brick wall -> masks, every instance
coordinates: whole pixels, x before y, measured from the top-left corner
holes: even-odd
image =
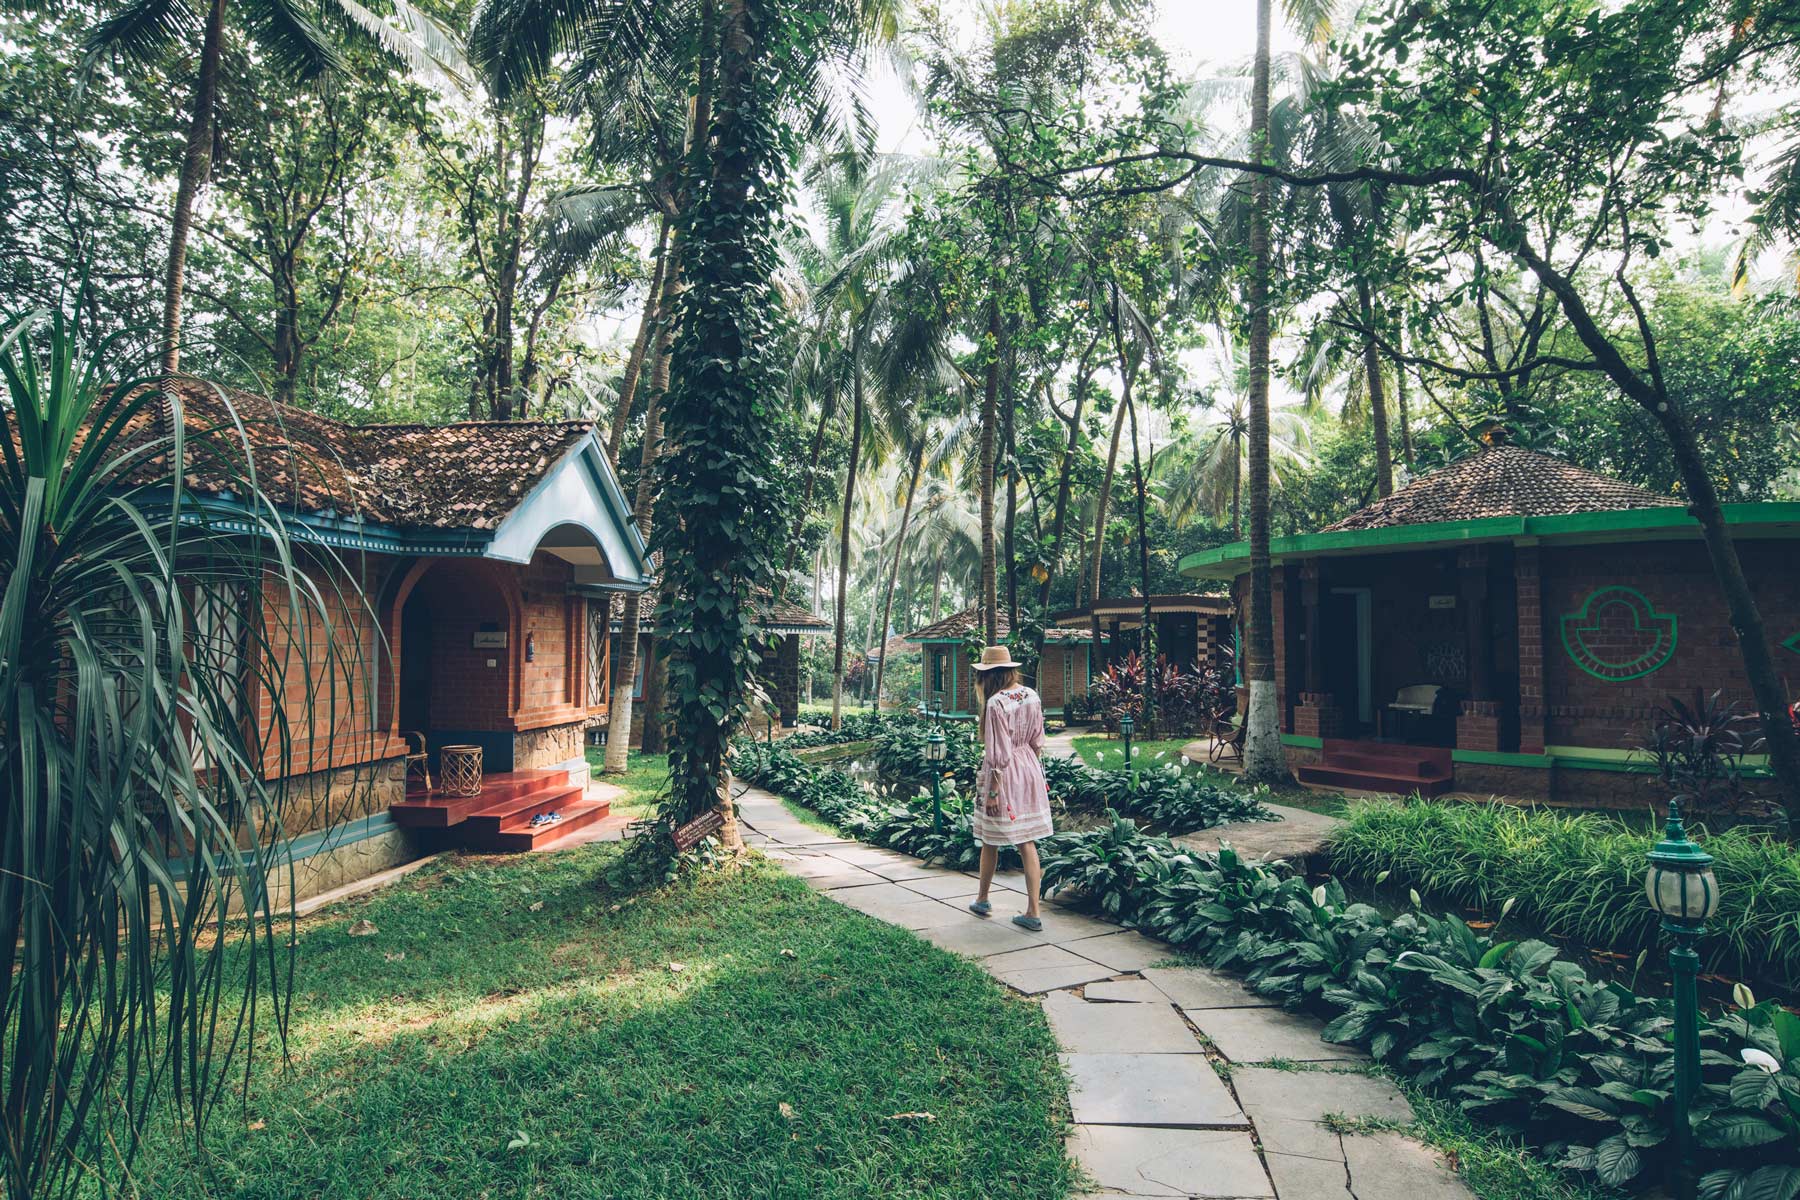
[[[1622,748],[1637,743],[1655,708],[1672,695],[1687,697],[1697,688],[1751,703],[1740,652],[1702,544],[1695,542],[1548,547],[1541,549],[1545,714],[1548,744]],[[1655,611],[1676,616],[1675,652],[1663,666],[1634,679],[1599,678],[1580,667],[1563,643],[1563,616],[1577,612],[1594,591],[1621,584],[1640,592]],[[1741,541],[1737,546],[1772,643],[1778,671],[1800,684],[1800,656],[1779,643],[1800,630],[1800,562],[1787,544]],[[1630,627],[1626,608],[1615,606],[1602,615],[1597,632],[1584,640],[1609,656],[1627,657],[1648,643],[1644,635]]]

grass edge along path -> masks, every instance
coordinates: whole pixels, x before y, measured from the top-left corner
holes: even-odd
[[[834,904],[760,859],[632,897],[607,892],[604,869],[620,848],[602,843],[551,855],[449,858],[384,891],[302,920],[289,1067],[265,1044],[241,1111],[234,1099],[217,1115],[200,1166],[172,1124],[158,1125],[137,1164],[138,1195],[176,1200],[296,1200],[321,1196],[640,1200],[682,1195],[747,1198],[986,1195],[1061,1200],[1073,1182],[1061,1141],[1069,1106],[1054,1041],[1040,1011],[1000,990],[980,969],[903,931]]]

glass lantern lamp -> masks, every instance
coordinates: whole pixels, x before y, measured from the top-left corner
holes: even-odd
[[[932,784],[933,812],[933,826],[935,832],[941,832],[942,824],[941,787],[943,772],[942,765],[946,758],[946,741],[940,729],[933,729],[926,738],[925,757],[930,769]]]
[[[1648,903],[1661,918],[1661,927],[1672,939],[1669,962],[1675,1011],[1675,1112],[1674,1129],[1677,1146],[1677,1195],[1683,1200],[1692,1200],[1695,1192],[1692,1127],[1688,1117],[1700,1080],[1697,980],[1700,963],[1694,944],[1705,931],[1705,922],[1718,911],[1720,895],[1710,856],[1686,835],[1678,798],[1671,800],[1663,838],[1649,853],[1645,887]]]
[[[1121,715],[1119,722],[1120,733],[1123,740],[1125,764],[1127,770],[1131,769],[1132,763],[1132,739],[1135,728],[1135,722],[1132,714],[1128,711]]]

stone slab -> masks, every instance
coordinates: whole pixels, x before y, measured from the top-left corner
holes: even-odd
[[[832,855],[841,861],[855,865],[870,868],[878,866],[895,866],[911,864],[917,861],[889,850],[872,847],[857,842],[831,851]]]
[[[929,866],[917,860],[909,859],[902,863],[892,864],[875,864],[868,868],[890,880],[898,882],[931,879],[948,876],[960,877],[960,873],[949,871],[945,868]]]
[[[1165,944],[1133,931],[1120,931],[1070,942],[1060,943],[1073,952],[1113,968],[1119,972],[1134,972],[1170,957],[1172,950]],[[1048,921],[1045,930],[1050,931]]]
[[[1116,1054],[1197,1054],[1202,1049],[1190,1029],[1173,1008],[1165,1004],[1119,1004],[1090,1002],[1068,993],[1058,993],[1045,998],[1045,1013],[1062,1049],[1071,1053]]]
[[[833,898],[846,905],[866,911],[877,906],[910,904],[929,899],[898,884],[871,875],[869,885],[850,888],[840,888]]]
[[[1045,932],[1052,941],[1059,944],[1119,932],[1119,926],[1102,921],[1077,913],[1066,911],[1050,905],[1043,905],[1040,912]]]
[[[1143,979],[1124,979],[1103,981],[1087,985],[1083,990],[1086,999],[1091,1002],[1170,1004],[1169,999],[1152,984]]]
[[[1174,838],[1177,843],[1202,852],[1215,852],[1223,845],[1229,845],[1248,861],[1285,860],[1299,864],[1329,855],[1330,844],[1342,822],[1341,818],[1283,805],[1267,804],[1267,808],[1282,819],[1274,822],[1233,822]]]
[[[1136,1125],[1176,1128],[1249,1128],[1249,1122],[1203,1053],[1163,1054],[1064,1053],[1060,1057],[1070,1077],[1070,1097],[1073,1119],[1078,1124]]]
[[[990,920],[982,920],[971,916],[968,922],[929,927],[919,931],[921,936],[948,951],[968,957],[980,958],[1017,951],[1044,944],[1041,936],[1018,928],[1009,922],[996,924]]]
[[[866,876],[870,882],[882,882],[882,877],[829,856],[793,856],[791,861],[783,862],[784,869],[803,878],[813,878],[850,873]]]
[[[935,900],[915,895],[914,900],[903,902],[884,900],[868,904],[854,904],[850,905],[866,915],[917,932],[936,927],[958,925],[969,919],[969,915]],[[863,889],[851,889],[849,893],[836,891],[830,894],[835,898]]]
[[[841,870],[830,874],[808,876],[803,880],[810,886],[821,891],[835,891],[839,889],[854,889],[884,882],[880,878],[858,868],[843,866]]]
[[[1162,1129],[1126,1126],[1078,1125],[1069,1139],[1068,1150],[1105,1192],[1147,1197],[1199,1197],[1208,1200],[1272,1200],[1275,1194],[1248,1133],[1235,1131]]]
[[[1213,1009],[1185,1010],[1188,1016],[1232,1063],[1253,1063],[1281,1059],[1299,1062],[1360,1061],[1363,1055],[1353,1049],[1325,1042],[1320,1036],[1322,1023],[1278,1009]]]
[[[1350,1192],[1348,1184],[1348,1168],[1341,1158],[1306,1157],[1269,1151],[1265,1141],[1264,1145],[1267,1167],[1281,1200],[1360,1200]]]
[[[1182,1009],[1232,1008],[1257,1008],[1276,1007],[1273,1001],[1256,996],[1235,977],[1205,968],[1191,967],[1147,967],[1142,970],[1143,975]]]
[[[961,873],[938,873],[930,876],[902,880],[903,886],[922,895],[945,900],[970,900],[978,894],[978,884]]]
[[[1232,1071],[1233,1085],[1246,1111],[1260,1122],[1265,1117],[1317,1122],[1334,1115],[1358,1119],[1376,1119],[1409,1124],[1415,1116],[1403,1093],[1389,1079],[1353,1072],[1331,1071],[1293,1071],[1248,1067]]]
[[[1342,1139],[1349,1173],[1349,1189],[1358,1200],[1473,1200],[1473,1193],[1433,1149],[1397,1133],[1346,1136]]]
[[[1050,945],[1038,945],[1026,949],[994,955],[984,959],[983,964],[997,979],[1021,992],[1031,994],[1071,987],[1105,978],[1113,974],[1109,969]]]

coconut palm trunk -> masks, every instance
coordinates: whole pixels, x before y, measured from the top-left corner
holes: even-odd
[[[874,681],[875,708],[880,706],[883,680],[888,657],[886,646],[894,596],[917,488],[922,477],[926,442],[922,436],[916,447],[895,545],[892,563],[886,588],[878,634],[881,648],[877,662]]]
[[[1066,442],[1059,471],[1059,479],[1052,525],[1051,545],[1053,549],[1039,593],[1038,605],[1041,610],[1047,610],[1055,577],[1056,567],[1065,557],[1062,545],[1066,527],[1066,516],[1072,489],[1073,467],[1079,442],[1080,424],[1090,372],[1090,356],[1098,339],[1096,335],[1083,355],[1075,380]],[[1076,560],[1078,571],[1082,561],[1079,555]]]
[[[1250,271],[1245,293],[1249,312],[1249,497],[1250,597],[1248,651],[1244,674],[1248,692],[1245,775],[1252,781],[1278,782],[1287,775],[1282,745],[1274,659],[1272,566],[1270,552],[1270,436],[1269,403],[1270,369],[1271,181],[1260,171],[1251,180]],[[1253,156],[1259,164],[1270,159],[1269,119],[1271,0],[1257,0],[1257,47],[1253,71],[1251,140]]]
[[[1126,418],[1126,407],[1122,402],[1115,411],[1108,454],[1100,488],[1096,497],[1093,543],[1091,553],[1089,606],[1096,604],[1101,594],[1103,549],[1110,494],[1116,470],[1117,458]],[[1090,629],[1095,645],[1099,646],[1100,628],[1097,610],[1091,610]]]
[[[639,642],[642,631],[643,594],[628,595],[623,602],[619,651],[614,657],[615,671],[609,715],[608,739],[603,770],[607,775],[627,772],[634,707],[633,694],[640,656]],[[656,340],[649,401],[634,500],[634,516],[641,535],[647,541],[651,532],[655,497],[654,468],[661,446],[661,401],[668,388],[673,327],[670,318],[679,286],[673,278],[665,286],[665,307]]]
[[[655,265],[638,331],[622,375],[617,402],[606,446],[606,457],[609,466],[616,468],[646,353],[656,335],[664,283],[669,257],[672,222],[665,215],[661,221]]]
[[[864,417],[864,390],[861,372],[861,327],[852,334],[851,363],[853,403],[851,444],[845,479],[844,496],[840,513],[839,556],[837,567],[837,589],[835,598],[833,692],[831,726],[834,730],[841,727],[846,647],[847,596],[851,522],[855,488],[860,462]]]
[[[1001,321],[998,298],[996,294],[989,299],[988,326],[990,350],[980,416],[979,457],[979,493],[981,540],[980,604],[984,618],[985,641],[990,645],[998,643],[998,610],[995,532],[995,473],[996,425],[1000,379],[999,345],[1001,333]]]
[[[182,166],[171,222],[171,234],[167,262],[160,365],[164,374],[174,374],[179,370],[185,284],[185,262],[196,198],[211,170],[225,10],[224,0],[214,0],[209,7]]]
[[[1375,457],[1377,491],[1382,498],[1393,493],[1392,449],[1379,352],[1373,327],[1374,309],[1367,281],[1358,277],[1357,290],[1361,321],[1364,327],[1362,339],[1362,355],[1371,412]]]

